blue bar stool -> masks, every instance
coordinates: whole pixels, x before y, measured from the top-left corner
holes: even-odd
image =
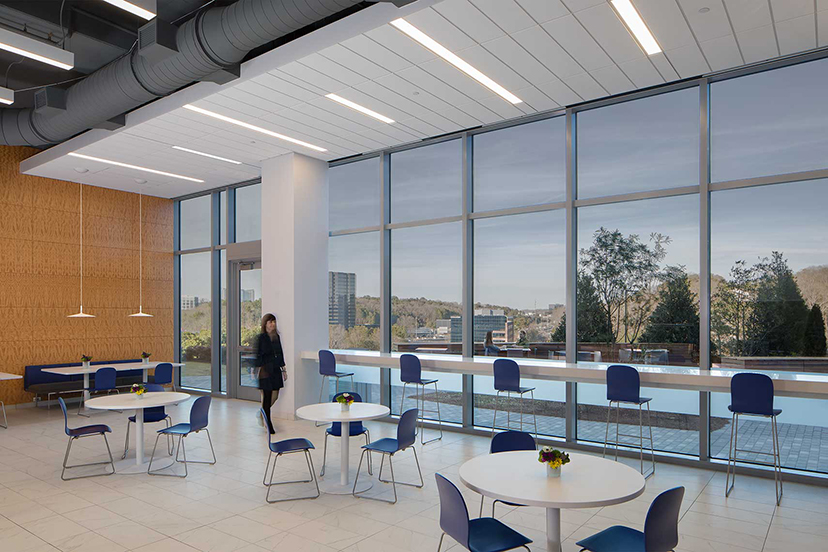
[[[335,378],[336,382],[336,393],[339,393],[339,380],[346,377],[351,377],[351,390],[354,390],[354,381],[353,379],[354,373],[340,372],[336,372],[336,360],[334,354],[328,350],[320,350],[318,354],[319,360],[319,371],[322,376],[322,386],[320,390],[319,401],[321,404],[328,378]]]
[[[520,431],[505,431],[495,435],[490,444],[490,454],[515,451],[532,451],[537,450],[537,445],[535,440],[531,434]],[[497,502],[510,506],[520,507],[525,505],[494,499],[492,505],[492,517],[495,518],[495,507]],[[485,497],[481,496],[480,512],[479,517],[483,517],[483,509]]]
[[[516,393],[519,397],[520,407],[520,425],[517,431],[523,431],[524,427],[523,415],[524,411],[524,399],[526,394],[530,394],[535,437],[537,439],[537,419],[535,414],[534,387],[520,387],[520,372],[519,365],[514,360],[506,358],[499,358],[493,363],[494,381],[494,387],[496,391],[495,409],[493,418],[492,433],[493,437],[496,426],[496,417],[499,409],[501,393],[505,393],[507,401],[507,424],[505,429],[512,430],[510,418],[511,410],[508,406],[512,393]]]
[[[159,363],[154,370],[154,375],[148,377],[147,382],[159,385],[172,385],[173,391],[175,391],[175,385],[173,379],[173,367],[171,363]]]
[[[170,416],[166,414],[164,406],[150,408],[144,409],[144,423],[151,423],[165,422],[168,429],[172,424]],[[136,418],[134,414],[128,418],[128,422],[122,459],[125,459],[128,451],[130,428],[132,423],[136,423]],[[164,392],[165,390],[161,384],[145,383],[146,392]],[[172,438],[168,434],[168,451],[171,456],[173,452]]]
[[[649,401],[652,399],[640,396],[640,377],[638,371],[631,366],[623,365],[610,365],[607,370],[607,400],[609,401],[606,431],[603,453],[604,458],[607,450],[611,412],[614,404],[616,409],[615,441],[611,443],[615,446],[615,460],[618,460],[618,449],[620,445],[635,446],[631,443],[623,443],[619,441],[619,437],[637,438],[639,451],[641,474],[648,478],[654,474],[656,463],[655,459]],[[639,414],[639,436],[619,433],[619,423],[621,404],[630,404],[638,406]],[[652,469],[645,475],[643,456],[644,447],[642,443],[649,439]],[[642,406],[647,404],[647,424],[649,428],[649,438],[645,437],[643,433]]]
[[[467,507],[463,496],[457,487],[440,473],[435,474],[440,500],[440,527],[442,531],[437,552],[440,552],[445,535],[447,534],[459,543],[464,549],[474,552],[500,552],[522,548],[530,550],[528,546],[533,541],[509,527],[497,519],[481,517],[470,521]]]
[[[158,430],[147,473],[151,475],[186,478],[188,474],[187,463],[216,464],[216,457],[209,431],[207,427],[209,410],[211,403],[211,396],[201,396],[195,400],[191,408],[189,422],[176,424],[171,427]],[[187,460],[184,439],[191,434],[199,432],[203,430],[207,433],[213,459],[209,461],[203,461]],[[173,461],[168,465],[153,471],[152,464],[158,440],[162,436],[178,436],[179,438]],[[172,467],[177,463],[184,463],[184,474],[180,475],[173,473],[161,473],[162,471]],[[179,450],[183,455],[183,460],[178,460]]]
[[[62,467],[61,480],[67,481],[77,479],[107,475],[111,475],[115,473],[114,461],[111,452],[106,435],[112,431],[109,426],[102,424],[84,426],[72,429],[68,428],[68,417],[66,405],[62,397],[57,397],[64,416],[65,426],[65,432],[69,439]],[[108,461],[83,464],[67,465],[73,441],[79,438],[98,435],[103,437],[106,445],[110,460]],[[107,464],[111,465],[112,471],[99,474],[93,474],[68,478],[65,475],[67,469],[100,465],[105,465]]]
[[[407,385],[413,385],[417,386],[416,402],[419,415],[421,444],[424,445],[428,443],[442,439],[443,434],[437,383],[437,379],[422,380],[422,373],[421,364],[419,358],[415,355],[406,353],[401,355],[400,360],[400,378],[403,383],[403,390],[402,397],[400,401],[400,416],[404,410],[404,403],[406,399],[406,393]],[[437,421],[439,429],[439,436],[425,442],[424,433],[425,412],[437,414]],[[434,384],[435,394],[436,410],[425,410],[425,386]]]
[[[581,551],[600,552],[672,552],[679,543],[678,525],[680,509],[685,491],[685,487],[676,487],[663,492],[657,496],[651,504],[645,519],[644,532],[624,526],[613,526],[585,539],[578,541],[575,546],[581,546]]]
[[[727,470],[725,497],[729,495],[735,485],[737,452],[744,452],[773,457],[774,478],[777,506],[781,501],[783,490],[780,452],[777,422],[777,417],[783,410],[773,408],[774,396],[774,387],[772,379],[765,374],[753,373],[740,373],[733,376],[731,380],[731,403],[727,408],[732,412],[731,433]],[[766,417],[771,419],[772,443],[772,452],[761,451],[737,448],[739,415]],[[733,483],[730,482],[732,464],[732,472]]]
[[[267,487],[266,502],[274,503],[317,498],[321,495],[313,466],[312,457],[310,453],[315,447],[307,438],[295,438],[274,442],[270,441],[270,432],[266,431],[269,452],[263,479],[263,485]],[[274,475],[277,461],[282,455],[303,452],[309,471],[310,479],[289,481],[273,482]],[[297,483],[306,483],[314,481],[316,488],[316,494],[307,496],[271,500],[269,497],[272,486]],[[265,429],[267,430],[267,424],[268,416],[264,409],[260,409],[260,413],[265,422]],[[271,469],[270,461],[275,453]],[[270,477],[267,481],[268,469],[270,469]]]
[[[117,373],[115,369],[111,367],[104,367],[96,370],[93,384],[88,390],[92,394],[106,392],[107,395],[113,392],[120,393],[116,386],[117,378]],[[78,403],[78,415],[89,417],[88,415],[82,414],[81,409],[85,404],[83,400]]]
[[[341,422],[333,422],[331,426],[326,429],[323,450],[323,465],[319,475],[324,477],[326,468],[327,447],[328,436],[342,437],[342,426]],[[366,445],[370,443],[370,433],[367,428],[363,425],[362,421],[357,421],[349,423],[349,437],[360,436],[365,436],[366,441]],[[362,403],[363,401],[360,395],[356,393],[348,393],[354,398],[354,402]],[[372,476],[372,459],[369,452],[368,459],[368,473]],[[344,393],[339,393],[333,398],[332,402],[336,402],[336,399]]]
[[[363,451],[360,458],[352,492],[353,496],[395,504],[397,500],[396,481],[394,474],[392,459],[395,454],[408,448],[412,448],[420,479],[420,484],[399,482],[400,485],[405,485],[419,488],[423,487],[424,483],[414,443],[416,442],[416,425],[418,413],[416,409],[411,409],[402,414],[398,423],[397,432],[397,438],[383,438],[362,447]],[[356,490],[362,462],[366,453],[370,455],[372,451],[382,455],[382,460],[378,480],[384,483],[392,483],[394,495],[393,501],[369,496],[362,497]],[[392,479],[390,481],[381,479],[385,456],[388,456]]]

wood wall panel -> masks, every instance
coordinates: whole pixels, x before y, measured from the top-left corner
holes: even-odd
[[[150,351],[157,360],[172,360],[174,355],[173,204],[171,200],[144,196],[143,201],[143,263],[144,311],[153,314],[154,318],[128,318],[129,314],[137,311],[139,300],[139,195],[84,185],[84,310],[97,316],[92,319],[69,319],[67,315],[77,312],[80,300],[80,251],[79,184],[19,174],[19,162],[38,152],[30,148],[0,146],[0,371],[22,375],[25,365],[76,362],[83,353],[98,359],[116,360],[139,357],[142,351]],[[0,399],[8,405],[32,401],[32,395],[24,392],[22,380],[0,382]]]

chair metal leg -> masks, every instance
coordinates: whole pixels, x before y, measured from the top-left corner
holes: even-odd
[[[725,495],[727,498],[735,485],[736,469],[736,455],[735,451],[738,434],[737,426],[738,422],[738,415],[735,413],[732,414],[731,429],[731,436],[729,448],[728,461],[726,472],[726,482]],[[733,464],[733,484],[730,483],[731,475],[731,461]]]
[[[772,416],[771,420],[773,436],[774,456],[774,472],[775,480],[776,502],[778,507],[780,505],[783,494],[783,488],[781,464],[781,456],[778,432],[777,420],[776,416]]]
[[[496,428],[496,418],[498,410],[500,398],[500,391],[497,391],[495,397],[495,406],[492,427],[492,432],[491,437],[493,438]]]
[[[440,552],[444,537],[445,537],[445,533],[443,532],[441,535],[440,539],[438,543],[438,547],[437,552]]]
[[[438,425],[440,436],[436,438],[430,440],[421,444],[424,444],[443,439],[442,418],[440,410],[439,392],[438,389],[437,382],[434,382],[435,392],[435,400],[437,407]],[[423,395],[423,401],[425,398],[424,393]],[[425,391],[423,385],[423,393]]]
[[[5,405],[3,401],[0,401],[0,406],[2,409],[4,421],[4,423],[2,427],[7,429],[8,427],[8,423],[6,413]]]
[[[65,481],[76,479],[113,475],[115,471],[114,459],[113,459],[106,435],[105,433],[98,433],[104,438],[109,457],[109,461],[98,462],[83,464],[69,465],[68,461],[70,454],[72,442],[81,437],[70,437],[69,440],[63,462],[62,467],[61,479]],[[98,474],[92,474],[67,478],[65,475],[67,469],[101,465],[106,465],[108,464],[112,467],[112,471]]]
[[[213,457],[212,461],[200,461],[192,460],[188,461],[186,458],[186,453],[184,456],[184,460],[179,460],[177,452],[176,455],[175,462],[184,463],[205,464],[214,465],[217,461],[209,430],[206,428],[202,429],[207,433],[208,439],[210,445],[212,457]],[[201,430],[194,432],[195,433],[199,433]],[[185,438],[187,435],[184,435]]]
[[[538,436],[536,409],[534,398],[534,389],[530,393],[530,399],[532,403],[532,414],[534,423],[535,435],[535,440],[537,444]]]
[[[654,475],[656,468],[656,461],[654,453],[654,445],[652,428],[650,405],[648,401],[647,406],[647,415],[648,423],[650,438],[651,458],[652,466],[652,470],[649,475],[645,476],[648,477]]]
[[[328,383],[328,376],[323,374],[322,379],[322,384],[320,388],[319,398],[318,402],[320,403],[322,402],[323,394],[326,388],[326,384]],[[326,423],[317,421],[318,422],[314,422],[316,428],[322,425],[326,425]],[[327,398],[326,401],[327,403]]]
[[[483,513],[484,502],[485,498],[483,495],[481,495],[480,508],[478,517],[482,517]]]
[[[612,404],[613,403],[609,402],[607,412],[607,419],[605,437],[604,446],[602,456],[602,458],[605,458],[608,444],[608,436],[609,432],[610,420],[612,409]]]
[[[122,457],[122,459],[125,459],[128,451],[129,442],[130,426],[132,422],[128,420],[126,435],[125,437],[124,450]]]
[[[615,461],[618,461],[619,443],[620,432],[619,430],[620,408],[620,403],[616,403],[616,424],[615,447]]]
[[[403,412],[404,404],[406,397],[406,391],[408,383],[404,381],[403,385],[403,389],[402,394],[400,401],[400,410],[399,415],[401,416]]]
[[[292,501],[319,498],[320,492],[313,465],[311,456],[308,450],[302,450],[305,456],[310,478],[306,480],[287,481],[273,482],[277,460],[283,454],[276,454],[272,466],[270,473],[270,478],[268,482],[263,484],[267,487],[266,502],[271,504],[275,503]],[[306,483],[312,481],[315,483],[317,494],[306,496],[271,500],[269,496],[272,487],[285,484]],[[270,457],[269,455],[268,462]]]
[[[418,470],[420,480],[419,484],[414,483],[400,482],[396,482],[396,484],[419,488],[422,488],[424,484],[424,481],[418,459],[418,456],[416,452],[416,449],[412,444],[411,448],[414,453],[415,460]],[[378,475],[378,481],[385,483],[392,483],[393,481],[383,480],[381,476],[382,474],[382,469],[383,465],[381,464],[380,471]],[[389,460],[389,465],[391,465],[391,460],[394,454],[388,454]],[[392,480],[393,480],[393,469],[392,471]],[[383,456],[383,460],[384,462],[385,453]]]
[[[368,471],[369,475],[373,475],[372,462],[372,455],[370,450],[369,449],[367,453],[368,455]],[[366,429],[365,437],[366,439],[366,446],[371,442],[370,437],[370,432]]]
[[[166,466],[165,466],[154,471],[152,469],[152,465],[157,447],[158,439],[162,436],[159,432],[156,437],[156,438],[147,473],[150,475],[171,477],[186,478],[188,475],[188,471],[186,455],[186,448],[184,444],[185,435],[180,435],[178,445],[172,462]],[[184,463],[184,474],[182,475],[171,473],[160,473],[164,470],[171,468],[177,463]],[[181,462],[178,459],[179,452],[182,452],[184,460]]]
[[[326,466],[327,450],[327,444],[329,435],[326,430],[325,435],[323,449],[323,465],[319,474],[320,478],[325,475]]]

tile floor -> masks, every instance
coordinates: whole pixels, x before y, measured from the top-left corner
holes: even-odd
[[[332,552],[436,551],[440,533],[438,526],[439,509],[434,473],[438,471],[458,483],[458,469],[465,460],[488,451],[488,438],[447,433],[443,440],[427,445],[420,455],[425,483],[424,489],[399,488],[400,502],[394,506],[345,496],[324,495],[315,500],[267,505],[261,480],[266,458],[265,433],[256,420],[257,404],[241,401],[213,400],[210,427],[218,458],[218,464],[191,466],[187,480],[135,475],[118,475],[65,482],[60,480],[60,466],[66,445],[60,409],[9,408],[10,430],[0,429],[0,551],[5,552],[43,552],[47,551],[120,552],[128,549],[143,552]],[[563,511],[564,551],[577,551],[574,541],[619,522],[641,529],[649,502],[662,490],[681,484],[687,488],[681,515],[679,552],[828,551],[828,488],[786,483],[782,507],[774,506],[772,481],[741,477],[730,498],[723,497],[724,473],[661,464],[643,496],[627,504],[599,509]],[[497,516],[536,541],[531,550],[544,550],[545,518],[541,509],[498,507]],[[277,422],[278,438],[305,436],[315,442],[314,463],[318,471],[322,462],[323,429],[309,422]],[[108,423],[113,429],[110,444],[119,457],[122,451],[127,413],[94,414],[91,423]],[[100,460],[106,452],[100,438],[86,438],[73,445],[73,462]],[[280,461],[279,475],[286,479],[302,477],[303,460],[299,455]],[[402,453],[394,467],[399,481],[417,478],[411,453]],[[207,457],[206,438],[199,434],[188,439],[188,456],[192,459]],[[338,442],[330,439],[328,477],[338,477]],[[393,435],[395,425],[378,422],[368,424],[374,438]],[[190,402],[168,410],[176,422],[186,419]],[[464,489],[470,512],[478,512],[479,496]],[[370,494],[390,497],[390,485],[375,483]],[[279,488],[284,497],[308,492],[308,487]],[[352,465],[356,466],[359,450],[356,437],[352,442]],[[71,425],[90,423],[84,418],[70,416]],[[448,538],[442,550],[461,550]],[[148,430],[147,446],[151,448],[154,434]],[[484,511],[492,511],[488,499]]]

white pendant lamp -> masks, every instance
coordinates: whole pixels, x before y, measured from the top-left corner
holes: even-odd
[[[66,316],[72,318],[93,318],[95,315],[84,313],[83,308],[83,232],[83,186],[81,183],[80,188],[80,312]]]
[[[142,312],[142,257],[143,259],[142,249],[142,194],[139,194],[139,312],[128,315],[130,317],[153,317],[153,315]]]

